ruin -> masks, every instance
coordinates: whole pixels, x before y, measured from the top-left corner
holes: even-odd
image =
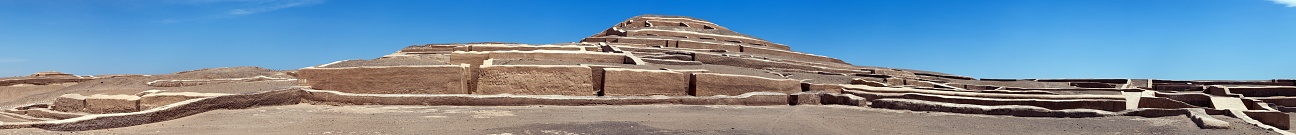
[[[414,45],[371,60],[345,60],[293,70],[271,70],[251,67],[215,68],[160,75],[78,76],[54,72],[44,72],[22,77],[0,78],[0,87],[9,88],[48,86],[49,92],[6,97],[20,100],[2,100],[5,112],[0,112],[0,129],[36,128],[60,131],[77,131],[124,127],[170,120],[218,109],[237,109],[305,103],[335,105],[430,105],[485,106],[559,105],[564,106],[669,104],[688,105],[786,106],[791,105],[827,105],[1022,117],[1085,118],[1119,116],[1159,117],[1182,116],[1190,119],[1202,129],[1222,129],[1252,126],[1283,134],[1291,134],[1290,115],[1296,108],[1296,80],[1285,79],[1232,81],[1213,81],[1137,79],[987,79],[916,70],[854,65],[835,58],[793,51],[793,47],[739,33],[712,22],[696,18],[677,16],[643,15],[633,17],[577,42],[536,45],[494,42]],[[1226,117],[1241,119],[1244,123],[1222,121]]]

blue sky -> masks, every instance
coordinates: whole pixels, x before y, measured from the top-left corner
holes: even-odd
[[[41,71],[59,71],[84,75],[109,74],[160,74],[211,67],[258,66],[274,69],[294,69],[347,59],[371,59],[414,44],[494,41],[530,43],[572,42],[601,31],[624,19],[641,14],[661,14],[699,17],[749,35],[792,46],[794,50],[839,58],[854,64],[935,71],[981,78],[1150,78],[1173,79],[1255,79],[1296,78],[1296,0],[980,0],[750,1],[437,1],[285,0],[0,0],[0,76],[19,76]]]

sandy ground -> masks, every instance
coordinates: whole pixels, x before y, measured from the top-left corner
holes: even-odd
[[[238,110],[218,110],[173,120],[129,127],[89,131],[69,132],[28,129],[0,130],[0,134],[924,134],[1190,134],[1272,134],[1274,133],[1240,123],[1235,119],[1224,119],[1235,123],[1232,129],[1199,129],[1185,116],[1150,118],[1124,116],[1092,118],[1036,118],[902,111],[843,106],[699,106],[665,105],[609,106],[517,106],[495,107],[435,106],[335,106],[299,104],[295,105],[266,107]]]
[[[39,85],[31,85],[9,86],[0,86],[0,103],[13,101],[14,100],[32,95],[39,94],[49,91],[60,89],[77,84],[75,83],[60,83],[62,84]]]

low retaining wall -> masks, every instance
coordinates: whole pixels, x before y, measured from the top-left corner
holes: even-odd
[[[785,79],[773,79],[761,77],[741,75],[720,74],[710,73],[693,73],[694,95],[699,96],[732,95],[736,95],[751,92],[778,92],[787,94],[801,92],[801,80]]]
[[[598,51],[597,46],[590,46],[568,45],[500,45],[471,45],[469,51],[525,51],[548,50],[571,51]]]
[[[1014,99],[1100,99],[1123,100],[1126,98],[1120,95],[1051,95],[1029,94],[1009,94],[987,93],[965,92],[930,90],[926,90],[902,88],[882,87],[876,87],[856,85],[846,85],[846,90],[854,90],[878,93],[918,93],[940,95],[974,97],[991,98]]]
[[[139,104],[139,109],[145,110],[159,107],[187,100],[201,98],[213,97],[231,95],[233,94],[215,93],[206,93],[184,92],[163,92],[161,93],[156,93],[144,95],[140,97]]]
[[[1228,93],[1236,94],[1240,94],[1249,97],[1258,97],[1281,96],[1296,96],[1296,87],[1290,86],[1264,86],[1262,87],[1225,87]],[[1217,86],[1212,88],[1218,88]]]
[[[397,93],[404,94],[467,94],[471,92],[466,88],[468,75],[468,65],[463,64],[459,65],[443,65],[407,66],[360,67],[328,68],[304,68],[298,71],[298,77],[305,80],[313,88],[335,90],[354,93],[391,94]]]
[[[214,79],[198,80],[159,80],[151,81],[145,84],[154,87],[177,87],[194,86],[210,84],[230,83],[241,82],[253,82],[275,80],[294,80],[296,79],[280,78],[274,78],[263,76],[256,76],[258,77],[242,78]]]
[[[477,90],[474,94],[506,94],[529,95],[560,95],[583,96],[596,96],[597,92],[593,87],[593,71],[590,67],[584,66],[558,65],[482,65],[477,80]]]
[[[589,52],[585,51],[492,51],[488,53],[488,59],[505,60],[530,60],[553,61],[584,62],[614,63],[621,64],[628,64],[626,60],[627,55],[619,53]],[[453,62],[454,57],[452,54],[451,58]]]
[[[881,99],[877,100],[873,100],[870,107],[922,111],[929,111],[946,112],[970,114],[1005,115],[1028,117],[1070,117],[1074,118],[1085,117],[1098,117],[1115,115],[1113,113],[1095,110],[1078,109],[1070,110],[1051,110],[1043,108],[1030,106],[1018,106],[1014,105],[1002,106],[992,106],[974,105],[946,103],[907,99]]]
[[[846,90],[844,93],[865,97],[870,100],[885,99],[908,99],[960,104],[984,105],[989,106],[1012,105],[1030,106],[1056,110],[1071,109],[1090,109],[1116,112],[1121,111],[1126,109],[1126,104],[1124,100],[1098,99],[1006,99],[978,97],[953,96],[932,94],[912,93],[877,93],[864,91],[850,90]]]
[[[603,89],[604,95],[613,96],[642,96],[655,95],[678,96],[684,96],[688,95],[688,90],[690,82],[690,78],[689,74],[671,71],[659,70],[646,70],[634,69],[612,68],[604,68],[604,74]]]
[[[370,104],[393,105],[446,105],[469,106],[511,106],[534,105],[630,105],[663,104],[700,105],[788,105],[789,95],[780,93],[766,92],[757,92],[747,93],[735,96],[714,96],[704,97],[682,96],[648,97],[623,97],[617,96],[611,97],[605,96],[601,97],[593,96],[572,96],[550,95],[543,96],[499,95],[476,95],[458,94],[426,95],[404,94],[357,94],[318,90],[304,90],[308,93],[302,97],[307,101],[329,104]]]
[[[822,71],[838,73],[843,73],[856,74],[854,73],[866,74],[873,73],[861,70],[851,69],[841,69],[818,66],[791,63],[767,60],[729,56],[717,54],[701,53],[695,53],[695,60],[703,63],[719,65],[723,65],[757,69],[763,69],[772,67],[777,68],[795,69],[811,71]]]

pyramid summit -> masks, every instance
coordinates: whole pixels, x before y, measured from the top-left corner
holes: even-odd
[[[292,70],[274,70],[256,67],[209,68],[168,74],[80,76],[56,72],[43,72],[28,76],[0,78],[0,108],[0,128],[22,134],[49,131],[118,132],[152,132],[180,133],[190,126],[229,127],[270,130],[372,130],[410,132],[402,129],[424,129],[486,134],[552,132],[579,134],[644,134],[667,133],[696,134],[745,134],[763,131],[772,134],[871,134],[878,130],[856,127],[875,127],[903,133],[994,133],[1028,131],[1092,134],[1102,133],[1169,134],[1215,133],[1228,134],[1273,133],[1290,134],[1290,113],[1296,105],[1296,79],[1256,80],[1067,79],[998,79],[978,78],[927,71],[855,65],[836,58],[800,52],[792,46],[747,35],[706,20],[686,16],[640,15],[613,24],[607,29],[570,43],[528,44],[501,42],[445,43],[407,46],[389,54],[375,54],[373,59],[343,60]],[[935,131],[924,127],[967,129],[954,131]],[[640,125],[654,122],[684,124],[680,125]],[[284,123],[256,123],[288,120]]]

